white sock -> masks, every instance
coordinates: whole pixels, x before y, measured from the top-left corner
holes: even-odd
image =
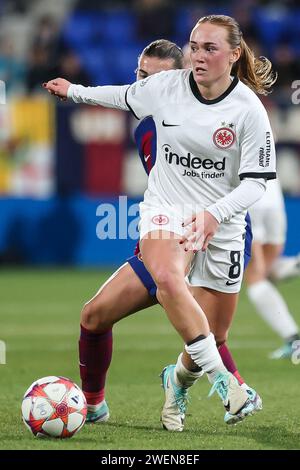
[[[240,385],[242,389],[244,389],[246,392],[250,387],[245,383],[244,383]]]
[[[188,388],[192,386],[204,373],[204,371],[203,370],[195,372],[189,370],[183,365],[182,360],[183,353],[181,353],[178,357],[175,369],[174,380],[175,378],[175,383],[179,386],[183,386],[184,388]]]
[[[186,352],[190,355],[194,362],[200,367],[208,374],[209,380],[212,384],[219,373],[228,373],[228,372],[223,363],[215,342],[214,335],[210,332],[209,336],[194,343],[190,345],[186,345],[185,348]]]
[[[295,335],[298,333],[298,327],[290,313],[286,304],[283,298],[279,292],[270,281],[264,280],[249,286],[247,290],[249,298],[252,302],[260,315],[265,321],[281,338],[286,339]]]
[[[275,280],[280,280],[287,279],[293,277],[300,276],[300,255],[293,257],[281,257],[276,260],[273,265],[270,274],[271,278]]]

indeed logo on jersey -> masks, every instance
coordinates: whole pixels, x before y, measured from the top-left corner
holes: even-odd
[[[226,156],[221,160],[215,161],[209,158],[202,159],[196,156],[192,156],[189,151],[186,156],[181,156],[171,151],[170,145],[166,144],[162,147],[165,157],[166,161],[170,164],[180,165],[187,168],[194,170],[200,169],[207,170],[217,170],[220,172],[224,172],[226,163]],[[185,171],[184,176],[195,176],[204,178],[205,177],[215,177],[217,176],[211,176],[216,173],[206,173],[202,171],[201,173],[195,172],[191,172]],[[224,176],[224,173],[220,173],[217,177]]]

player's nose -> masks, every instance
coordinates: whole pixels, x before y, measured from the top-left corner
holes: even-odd
[[[196,62],[203,63],[205,62],[204,56],[204,52],[200,50],[198,51],[197,52],[195,58]]]

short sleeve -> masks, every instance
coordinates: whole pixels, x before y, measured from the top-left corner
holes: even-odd
[[[276,179],[276,160],[274,139],[267,113],[260,101],[257,106],[253,107],[248,111],[244,121],[243,128],[240,141],[241,155],[239,172],[239,176],[241,180],[245,178],[253,178]]]

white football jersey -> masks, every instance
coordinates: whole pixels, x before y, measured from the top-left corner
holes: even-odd
[[[244,177],[272,179],[276,177],[275,168],[275,151],[273,137],[267,113],[257,96],[245,85],[236,78],[233,79],[231,85],[223,95],[213,100],[206,100],[201,95],[190,70],[172,70],[154,75],[132,85],[127,91],[126,100],[129,107],[139,119],[151,114],[156,124],[157,134],[157,154],[156,163],[149,176],[148,188],[145,193],[144,203],[181,207],[185,204],[190,207],[197,205],[197,211],[206,208],[235,189]],[[236,250],[240,247],[245,225],[245,214],[244,212],[221,224],[211,243],[221,247],[227,242]]]
[[[229,88],[219,97],[213,100],[206,100],[201,95],[190,70],[173,70],[159,73],[126,87],[100,87],[91,93],[73,85],[67,95],[77,101],[131,110],[138,119],[152,115],[156,125],[157,135],[157,153],[156,162],[150,174],[143,205],[174,208],[178,216],[186,218],[191,212],[203,210],[235,189],[243,178],[257,178],[272,179],[276,177],[275,168],[275,151],[273,137],[267,113],[257,96],[244,84],[234,77]],[[221,223],[211,243],[217,246],[233,249],[241,249],[245,224],[245,211],[225,222]]]

